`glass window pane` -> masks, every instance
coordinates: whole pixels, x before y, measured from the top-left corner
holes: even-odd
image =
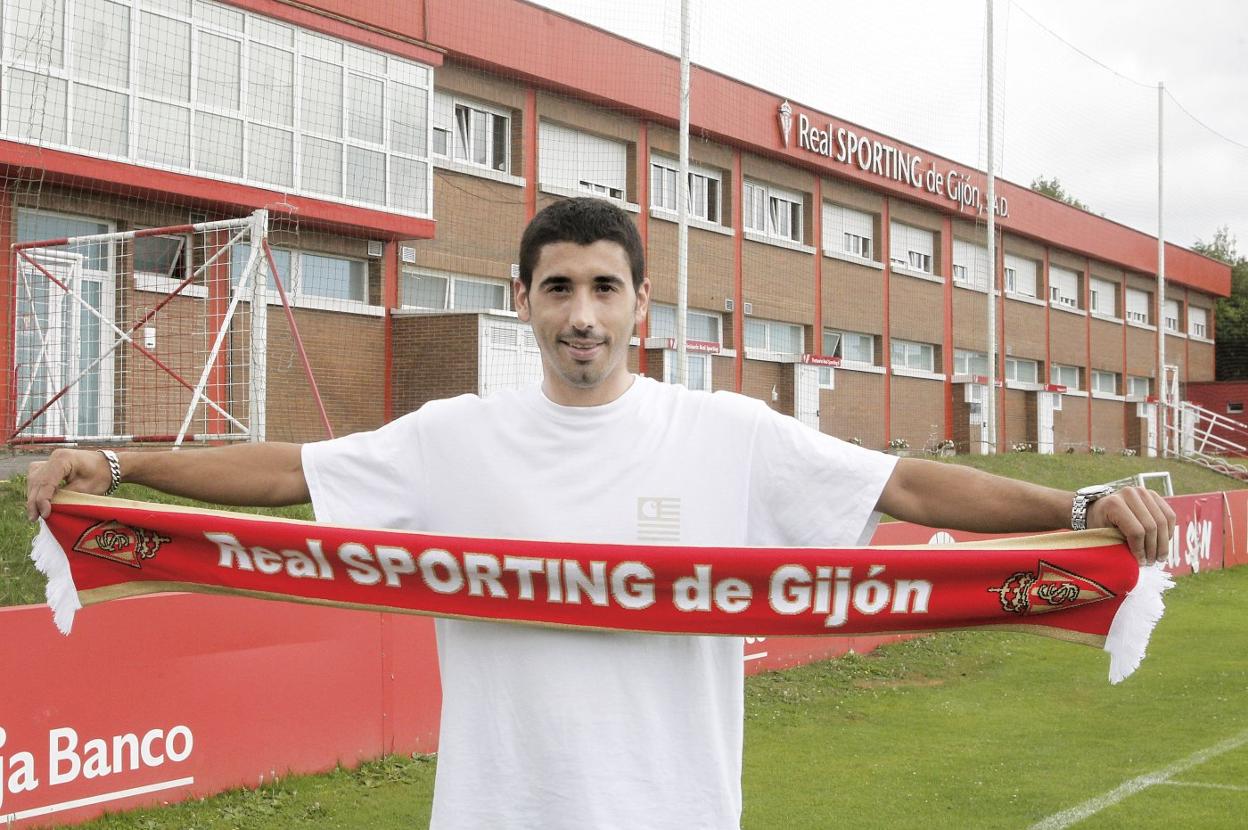
[[[349,106],[350,110],[349,129],[350,137],[363,141],[381,144],[384,140],[383,111],[383,94],[384,86],[382,81],[351,74],[349,78]]]
[[[506,172],[508,168],[507,161],[509,154],[510,137],[509,126],[509,119],[498,115],[492,115],[490,120],[492,132],[491,141],[491,153],[489,163],[492,169]]]
[[[239,32],[243,30],[244,15],[238,11],[219,4],[200,0],[195,0],[193,14],[196,19],[219,27]]]
[[[427,103],[427,92],[423,89],[392,82],[390,86],[391,91],[390,112],[390,141],[392,151],[422,156],[426,155]],[[441,152],[446,155],[445,147]]]
[[[338,137],[342,135],[343,85],[342,72],[339,66],[304,56],[302,60],[301,100],[301,128],[303,132],[320,134]]]
[[[99,416],[100,372],[98,367],[88,372],[101,353],[101,320],[85,306],[79,306],[79,328],[77,344],[78,358],[78,371],[81,376],[76,386],[78,413],[78,430],[80,435],[90,436],[99,434]],[[95,280],[83,280],[80,285],[82,299],[92,308],[99,309],[101,302],[102,284]]]
[[[744,333],[746,347],[754,349],[767,349],[767,333],[766,326],[762,323],[758,321],[746,320]]]
[[[231,282],[232,286],[238,286],[251,254],[251,245],[237,244],[231,248]],[[290,287],[291,263],[291,252],[283,249],[271,248],[273,259],[279,271],[284,289],[288,291]],[[259,272],[267,275],[267,288],[271,291],[276,291],[276,286],[267,262],[267,257],[261,252],[256,263]]]
[[[66,118],[67,81],[16,69],[12,69],[9,74],[9,83],[4,96],[4,106],[8,135],[20,139],[49,144],[63,145],[67,143]]]
[[[40,3],[28,2],[7,2],[3,4],[4,18],[4,52],[7,59],[32,66],[51,67],[64,67],[64,0],[46,0]]]
[[[347,169],[347,196],[352,199],[369,202],[379,205],[386,205],[385,153],[348,146],[346,151]]]
[[[104,223],[23,210],[19,210],[17,225],[18,242],[28,242],[109,233],[109,226]],[[89,270],[107,271],[110,267],[111,242],[97,242],[61,249],[87,257],[84,266]]]
[[[709,342],[719,342],[719,333],[718,318],[712,315],[695,312],[690,312],[687,317],[687,339]]]
[[[126,157],[128,151],[128,96],[124,93],[118,93],[81,84],[74,84],[74,101],[70,134],[70,144],[92,152]]]
[[[709,355],[687,355],[687,385],[689,389],[709,391],[709,379],[707,375],[708,371]]]
[[[648,326],[647,331],[649,337],[670,339],[675,337],[675,308],[669,305],[651,304],[648,313]]]
[[[253,15],[248,21],[248,31],[253,40],[259,39],[272,44],[282,46],[289,49],[294,47],[294,31],[290,27],[265,18]]]
[[[171,276],[182,261],[187,238],[180,236],[137,237],[133,243],[133,269],[135,273],[150,273]]]
[[[310,137],[303,137],[301,142],[302,152],[300,160],[301,166],[301,187],[307,191],[335,196],[342,196],[342,145],[338,143]]]
[[[428,179],[428,163],[396,157],[390,157],[390,203],[393,208],[418,214],[427,214],[429,209],[427,197]]]
[[[191,0],[142,0],[142,7],[149,9],[157,9],[170,12],[183,17],[191,17]]]
[[[241,42],[207,32],[201,32],[199,39],[199,74],[197,86],[197,100],[200,105],[236,111],[240,108],[241,86]]]
[[[401,301],[404,306],[436,310],[446,309],[448,278],[406,271],[403,274],[403,294]]]
[[[195,147],[196,169],[233,177],[241,177],[243,172],[242,143],[243,124],[241,120],[201,112],[195,115]]]
[[[190,166],[190,112],[189,108],[137,98],[135,105],[136,139],[135,154],[138,159],[155,163],[186,168]]]
[[[500,283],[490,283],[472,280],[456,279],[454,287],[454,309],[459,310],[506,310],[506,287]]]
[[[189,102],[190,90],[190,69],[191,45],[189,24],[158,15],[145,12],[140,15],[135,64],[134,85],[138,91],[162,97]]]
[[[304,296],[313,296],[333,299],[352,300],[363,302],[367,299],[367,267],[364,262],[306,253],[302,253],[301,260],[300,294]]]
[[[346,61],[348,66],[353,69],[357,69],[377,75],[384,76],[387,72],[387,60],[384,54],[348,43],[346,47]]]
[[[289,188],[293,182],[293,134],[288,131],[249,123],[248,128],[249,144],[247,166],[247,178]]]
[[[293,125],[294,111],[294,84],[293,53],[253,42],[250,47],[248,78],[248,115],[252,118],[287,126]]]
[[[72,66],[77,77],[107,86],[127,87],[129,82],[130,24],[130,7],[104,0],[77,0],[72,6]]]

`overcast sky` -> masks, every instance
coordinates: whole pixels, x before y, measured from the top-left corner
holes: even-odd
[[[1248,253],[1248,7],[1238,0],[996,0],[998,175],[1027,186],[1036,175],[1056,176],[1070,193],[1109,218],[1154,234],[1157,226],[1157,82],[1162,80],[1171,96],[1165,103],[1165,231],[1167,239],[1189,247],[1198,238],[1209,241],[1218,225],[1229,225],[1242,253]],[[692,60],[809,106],[982,169],[986,161],[984,129],[984,0],[878,0],[850,3],[833,0],[692,0]],[[543,5],[671,53],[679,51],[679,0],[538,0]],[[1201,127],[1175,104],[1175,99],[1206,126]]]

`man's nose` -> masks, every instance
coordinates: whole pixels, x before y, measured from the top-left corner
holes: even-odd
[[[569,323],[572,327],[582,331],[595,328],[596,316],[591,292],[579,290],[574,292],[571,305]]]

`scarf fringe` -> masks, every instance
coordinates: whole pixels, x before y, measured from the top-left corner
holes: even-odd
[[[47,603],[52,611],[55,625],[63,635],[68,635],[71,631],[76,611],[82,608],[66,554],[44,521],[40,519],[40,529],[32,545],[31,557],[37,570],[47,577],[45,593]]]
[[[1115,615],[1106,638],[1104,649],[1110,656],[1109,682],[1116,685],[1129,676],[1137,669],[1145,655],[1152,631],[1164,612],[1163,593],[1174,586],[1173,578],[1159,565],[1141,567],[1138,583],[1128,594]]]

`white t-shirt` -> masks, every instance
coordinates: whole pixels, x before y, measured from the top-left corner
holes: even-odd
[[[563,407],[550,402],[537,387],[480,398],[468,395],[432,403],[375,431],[304,446],[303,465],[317,518],[330,523],[470,535],[568,541],[705,545],[843,546],[865,544],[878,517],[872,511],[896,459],[828,437],[741,395],[701,393],[639,377],[621,397],[601,407]],[[432,826],[440,830],[734,829],[739,827],[743,694],[742,639],[557,630],[511,624],[437,620],[443,700]]]

